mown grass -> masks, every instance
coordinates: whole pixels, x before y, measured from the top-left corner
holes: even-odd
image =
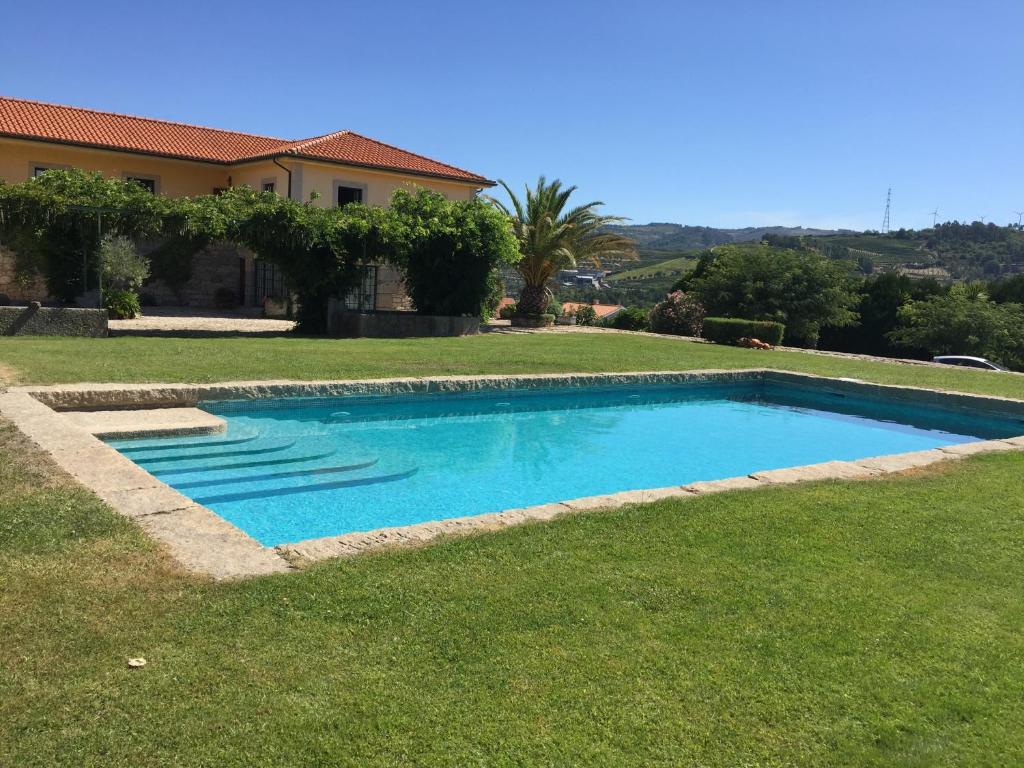
[[[606,333],[491,334],[472,337],[425,339],[372,339],[338,340],[302,338],[226,338],[202,339],[122,337],[103,339],[35,338],[0,338],[0,370],[10,382],[43,384],[77,382],[197,382],[281,379],[312,380],[468,374],[718,369],[765,367],[832,376],[852,377],[883,383],[914,385],[1024,398],[1024,377],[949,367],[925,367],[779,351],[765,352],[687,342],[677,339]]]
[[[184,574],[134,527],[49,465],[13,428],[0,426],[0,765],[250,766],[269,765],[723,765],[1015,765],[1024,758],[1024,455],[982,457],[895,479],[777,488],[599,512],[404,552],[327,563],[303,573],[218,585]],[[20,382],[317,379],[461,373],[775,367],[821,374],[1024,397],[1023,377],[830,358],[787,352],[765,353],[629,335],[550,334],[398,341],[283,339],[0,339],[0,366]],[[148,666],[131,671],[125,659],[144,655]]]
[[[771,489],[593,513],[409,551],[328,563],[299,574],[217,585],[181,573],[130,524],[53,472],[9,427],[0,429],[0,765],[208,766],[861,765],[1011,765],[1024,763],[1024,483],[1024,456],[989,456],[898,479]],[[147,658],[143,669],[127,669],[127,657]]]

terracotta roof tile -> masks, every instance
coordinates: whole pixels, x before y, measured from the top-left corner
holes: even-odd
[[[0,97],[0,135],[96,147],[225,164],[288,155],[310,159],[391,170],[490,185],[484,177],[348,131],[295,141],[190,125],[179,123],[12,98]]]
[[[595,311],[596,316],[600,319],[604,319],[614,315],[623,310],[624,306],[620,305],[600,304],[593,304],[589,304]],[[567,302],[563,302],[563,312],[568,313],[575,313],[580,307],[588,305],[587,303]]]

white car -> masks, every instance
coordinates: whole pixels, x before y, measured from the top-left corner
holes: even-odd
[[[943,364],[994,371],[1008,371],[1008,369],[998,364],[981,357],[948,355],[943,356],[937,356],[933,358],[933,362]]]

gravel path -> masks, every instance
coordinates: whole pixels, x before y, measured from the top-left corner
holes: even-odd
[[[141,317],[129,320],[109,320],[110,335],[223,335],[248,334],[271,335],[288,333],[294,329],[295,324],[292,320],[272,319],[235,313],[185,308],[147,308]]]

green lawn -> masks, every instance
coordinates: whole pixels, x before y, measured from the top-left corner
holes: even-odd
[[[7,379],[23,383],[104,382],[206,382],[236,380],[297,379],[303,380],[493,373],[621,371],[770,367],[824,375],[854,377],[884,383],[910,384],[1024,398],[1024,377],[953,368],[932,368],[827,357],[796,352],[766,352],[623,334],[552,333],[548,334],[491,334],[460,338],[385,340],[331,340],[300,338],[257,338],[195,339],[122,337],[107,339],[27,338],[0,338],[0,371],[7,369]]]
[[[1024,761],[1024,456],[993,456],[893,480],[769,489],[595,513],[409,551],[325,564],[307,572],[218,586],[177,572],[137,530],[79,489],[47,478],[47,467],[7,428],[0,428],[0,765],[207,766],[411,765],[460,766],[1015,765]],[[127,669],[126,658],[145,656],[144,669]]]
[[[140,531],[48,464],[15,430],[0,421],[0,766],[399,766],[739,766],[1024,765],[1024,454],[986,456],[883,480],[821,483],[672,501],[576,516],[406,551],[325,563],[303,573],[215,585],[179,571]],[[852,361],[794,353],[765,353],[624,335],[551,334],[408,341],[323,341],[296,339],[0,339],[0,364],[23,382],[318,378],[472,372],[673,369],[766,366],[1024,397],[1024,377]],[[127,669],[127,657],[146,657],[143,669]]]

